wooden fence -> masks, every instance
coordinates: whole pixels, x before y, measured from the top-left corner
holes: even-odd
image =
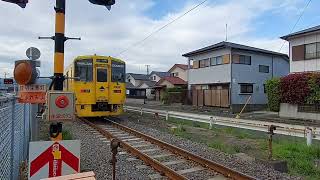
[[[194,106],[208,106],[225,107],[229,107],[229,90],[227,89],[215,89],[211,90],[193,90],[192,93],[192,101]]]

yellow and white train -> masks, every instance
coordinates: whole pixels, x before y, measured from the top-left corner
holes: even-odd
[[[125,81],[125,61],[108,56],[100,56],[94,55],[92,56],[78,56],[66,70],[65,73],[66,79],[64,82],[64,90],[74,92],[75,96],[75,101],[76,115],[79,117],[103,117],[119,115],[123,112],[123,105],[125,101],[126,92]]]

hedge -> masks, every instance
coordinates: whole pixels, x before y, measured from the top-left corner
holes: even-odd
[[[272,78],[274,79],[267,80],[265,85],[268,101],[268,106],[271,111],[275,111],[278,112],[280,108],[280,79],[278,78]]]
[[[282,103],[299,104],[303,104],[305,103],[307,98],[310,94],[310,89],[308,81],[309,81],[310,77],[310,73],[297,73],[295,74],[290,74],[286,76],[281,78],[280,86],[281,100]]]
[[[313,73],[307,72],[305,73],[298,73],[290,74],[284,77],[280,78],[274,78],[270,80],[266,81],[266,88],[268,100],[268,106],[271,111],[279,111],[280,103],[299,104],[320,104],[320,73]]]

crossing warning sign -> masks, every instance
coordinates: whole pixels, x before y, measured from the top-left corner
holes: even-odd
[[[29,179],[32,180],[65,175],[72,174],[80,172],[80,140],[67,140],[65,141],[61,141],[57,142],[51,141],[44,141],[30,142],[29,151]]]

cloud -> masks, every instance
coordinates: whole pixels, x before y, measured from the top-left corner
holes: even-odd
[[[264,48],[274,50],[281,45],[281,41],[277,37],[271,38],[254,38],[255,29],[252,25],[257,18],[270,11],[279,13],[279,7],[290,7],[287,11],[292,11],[301,0],[289,1],[282,1],[246,0],[242,1],[231,0],[218,3],[209,3],[200,7],[153,36],[148,40],[124,53],[119,57],[127,62],[128,72],[145,72],[144,64],[151,64],[151,70],[167,70],[175,63],[186,63],[186,59],[180,54],[225,40],[225,24],[228,23],[228,34],[229,40]],[[183,9],[153,20],[145,11],[156,8],[153,0],[118,1],[109,12],[105,7],[93,5],[87,1],[69,0],[67,6],[66,35],[72,37],[81,37],[82,41],[67,41],[65,47],[65,65],[71,63],[73,58],[79,55],[93,54],[108,55],[114,56],[136,42],[144,38],[149,34],[194,6],[198,1],[187,1]],[[0,2],[0,19],[1,23],[0,34],[0,71],[4,68],[8,71],[12,72],[14,60],[25,58],[25,50],[31,46],[38,47],[42,53],[41,59],[42,63],[41,72],[43,76],[51,75],[53,67],[53,40],[38,40],[37,36],[51,36],[54,32],[54,1],[33,0],[29,2],[26,8],[22,9],[12,4]]]

